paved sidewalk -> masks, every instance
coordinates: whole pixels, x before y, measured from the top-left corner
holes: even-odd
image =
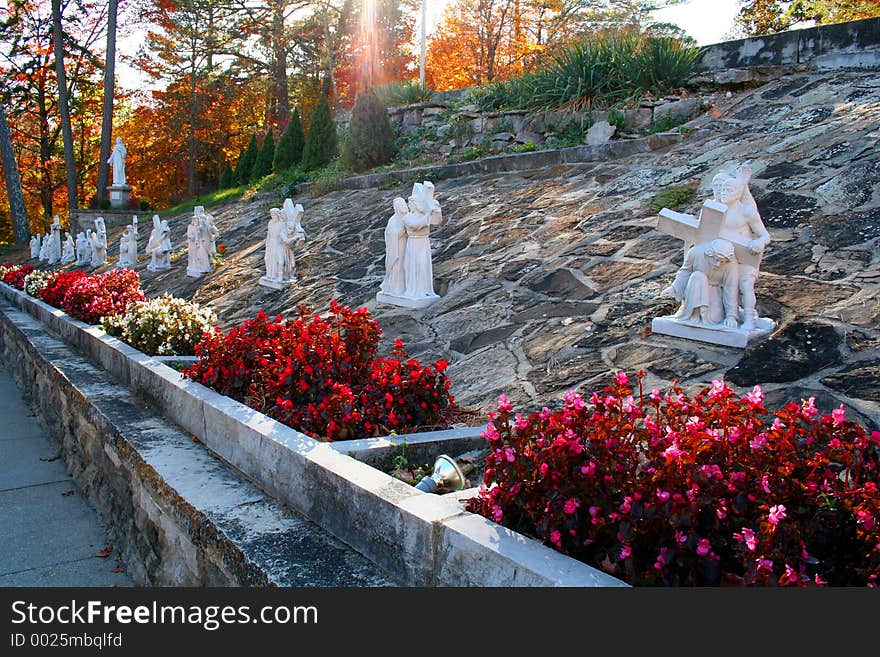
[[[117,558],[116,546],[106,558],[96,556],[112,543],[95,510],[91,508],[65,469],[63,460],[55,457],[58,453],[23,400],[21,392],[4,366],[0,364],[0,502],[0,586],[7,587],[86,587],[133,586],[125,572],[112,572],[125,567]]]

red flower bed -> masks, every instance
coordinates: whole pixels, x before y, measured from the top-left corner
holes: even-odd
[[[588,403],[570,391],[562,409],[519,416],[503,395],[484,435],[492,447],[481,492],[467,507],[513,529],[535,536],[554,548],[636,585],[878,585],[880,573],[880,498],[879,494],[880,432],[869,434],[859,424],[846,420],[843,407],[821,415],[812,399],[789,404],[768,417],[759,386],[741,399],[720,380],[690,400],[677,387],[665,395],[656,390],[647,395],[633,391],[625,374],[619,373],[615,384],[592,396]]]
[[[437,422],[443,410],[454,405],[443,361],[427,366],[408,358],[401,341],[397,342],[390,358],[376,358],[380,330],[365,308],[352,310],[333,301],[328,318],[322,319],[305,308],[299,308],[295,317],[285,321],[278,316],[273,319],[263,313],[224,334],[218,328],[212,335],[206,334],[194,350],[200,361],[185,371],[184,375],[248,405],[290,426],[316,437],[339,440],[398,432],[412,432],[425,425]]]
[[[24,284],[24,278],[36,268],[31,265],[23,265],[14,268],[6,272],[3,276],[3,282],[16,288],[16,289],[23,290]]]
[[[75,270],[70,272],[61,272],[50,279],[46,287],[40,291],[41,298],[44,302],[57,308],[62,308],[64,297],[69,288],[76,282],[86,277],[85,273],[79,270]]]
[[[124,313],[131,302],[146,300],[141,288],[138,273],[129,269],[115,269],[99,275],[81,277],[72,283],[65,294],[62,302],[64,311],[73,317],[89,324],[99,324],[103,316],[114,316]]]

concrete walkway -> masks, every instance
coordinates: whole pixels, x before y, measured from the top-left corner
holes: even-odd
[[[124,572],[124,564],[116,559],[116,547],[107,557],[96,556],[113,543],[95,511],[90,507],[69,475],[44,431],[23,400],[21,392],[6,369],[0,367],[0,518],[0,587],[87,587],[132,586],[132,582]]]

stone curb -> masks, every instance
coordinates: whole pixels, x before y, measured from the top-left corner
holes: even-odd
[[[584,146],[491,156],[468,162],[434,165],[403,170],[344,178],[334,183],[329,191],[352,190],[396,186],[424,179],[439,180],[475,175],[509,172],[526,171],[563,165],[617,159],[640,153],[647,153],[665,148],[681,141],[682,136],[679,131],[654,134],[643,138],[611,141],[597,146]],[[297,195],[308,194],[317,183],[299,183],[293,187]]]
[[[169,418],[202,441],[214,453],[256,482],[263,490],[344,541],[408,586],[488,586],[503,579],[505,586],[627,586],[624,582],[466,510],[455,498],[424,493],[342,452],[331,444],[314,439],[199,384],[182,379],[179,373],[102,332],[100,328],[89,326],[5,284],[0,284],[3,295],[82,351],[143,398],[158,405]]]

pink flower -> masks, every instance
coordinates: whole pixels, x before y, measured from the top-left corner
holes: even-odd
[[[810,419],[816,415],[819,411],[815,406],[815,397],[811,397],[807,400],[803,401],[801,410],[802,416],[806,419]]]
[[[769,559],[762,558],[757,561],[759,570],[766,570],[772,572],[773,566],[773,561]]]
[[[659,497],[660,501],[664,502],[668,501],[670,497],[670,493],[659,489],[658,488],[656,492],[658,499]]]
[[[626,397],[623,402],[622,410],[627,413],[631,413],[637,410],[637,406],[632,395]]]
[[[771,490],[769,486],[769,478],[767,475],[763,475],[761,482],[762,490],[766,493],[770,494]]]
[[[564,512],[570,515],[575,513],[580,504],[575,498],[569,498],[564,505]]]
[[[588,510],[591,517],[596,517],[599,511],[600,510],[598,506],[590,506]]]
[[[502,508],[498,505],[493,505],[491,506],[493,520],[500,523],[503,517],[503,512]]]
[[[654,402],[658,402],[659,403],[661,399],[661,394],[660,390],[656,388],[651,391],[650,395],[650,399]]]
[[[837,426],[841,424],[845,421],[846,412],[844,407],[842,404],[840,407],[832,411],[833,425]]]
[[[561,534],[559,530],[553,530],[550,535],[550,541],[556,545],[561,547]]]
[[[585,408],[585,404],[582,396],[572,390],[569,390],[564,397],[565,404],[575,410],[581,410]]]
[[[512,410],[512,406],[509,402],[506,394],[502,393],[499,397],[498,402],[498,412],[508,412]]]
[[[753,437],[749,444],[751,449],[757,451],[763,447],[767,446],[766,434],[761,433]]]
[[[489,422],[486,429],[482,434],[483,437],[487,439],[487,441],[492,442],[496,441],[500,439],[500,436],[493,422]]]
[[[547,474],[549,470],[549,465],[546,462],[541,464],[539,468],[540,472],[542,478],[547,476]]]
[[[513,463],[515,460],[515,451],[509,447],[504,447],[504,455],[508,463]]]
[[[675,540],[679,543],[685,543],[687,540],[687,535],[680,531],[681,530],[676,530],[675,533]]]
[[[708,396],[709,399],[712,399],[723,394],[727,390],[727,386],[723,380],[713,380]]]
[[[778,522],[786,518],[786,509],[784,505],[779,505],[770,507],[769,516],[769,522],[774,525],[778,524]]]
[[[748,528],[744,527],[742,530],[742,536],[744,537],[747,548],[751,551],[755,551],[757,547],[757,540],[754,531]]]
[[[520,414],[515,414],[515,428],[520,431],[525,430],[529,425],[528,420]]]
[[[629,384],[629,380],[627,375],[624,371],[619,371],[616,375],[616,381],[618,385],[624,386]]]
[[[672,445],[662,452],[662,454],[667,460],[676,459],[683,453],[679,448],[677,441],[673,441]]]
[[[580,468],[581,473],[587,476],[591,476],[595,473],[596,469],[596,465],[594,461],[590,461],[589,464]]]
[[[699,540],[696,550],[697,554],[701,556],[706,556],[710,552],[711,548],[711,542],[707,539],[704,538]]]
[[[752,405],[758,405],[762,403],[765,395],[760,385],[755,385],[752,391],[746,395],[745,399]]]
[[[630,546],[626,545],[625,545],[621,548],[620,559],[623,560],[628,559],[631,555],[632,554]]]

